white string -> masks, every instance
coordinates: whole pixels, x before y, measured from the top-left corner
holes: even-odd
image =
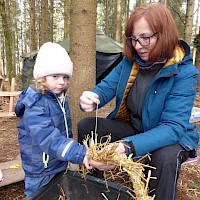
[[[96,119],[95,124],[95,134],[96,136],[97,129],[97,125],[98,111],[98,103],[96,109],[96,114],[95,119],[96,117],[95,121]]]

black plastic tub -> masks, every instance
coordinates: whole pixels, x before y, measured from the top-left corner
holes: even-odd
[[[61,197],[63,197],[59,199],[66,200],[107,200],[105,199],[112,200],[130,200],[134,197],[130,195],[128,189],[124,187],[118,185],[112,182],[107,181],[107,183],[102,179],[89,175],[87,175],[87,177],[86,181],[82,178],[80,173],[69,171],[67,173],[61,174],[56,177],[45,187],[40,190],[35,194],[28,198],[28,200],[58,200],[60,196]]]

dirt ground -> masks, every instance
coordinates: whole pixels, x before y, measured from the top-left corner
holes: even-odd
[[[187,165],[183,165],[181,171],[178,184],[177,200],[196,200],[200,199],[200,161]],[[17,135],[17,130],[18,118],[0,118],[0,163],[13,160],[19,153],[19,147]],[[23,193],[24,185],[23,181],[16,183],[6,186],[0,188],[0,200],[20,200],[24,197]],[[101,109],[99,113],[99,117],[100,116],[108,115],[107,114],[110,108],[106,107]],[[194,105],[200,107],[199,95],[197,95],[197,99]],[[199,147],[199,156],[200,154],[200,145]]]

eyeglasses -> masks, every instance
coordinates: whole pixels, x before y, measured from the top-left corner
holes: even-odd
[[[126,40],[129,46],[131,46],[135,47],[138,41],[140,45],[143,46],[148,46],[150,43],[151,38],[155,36],[157,33],[154,33],[154,34],[150,36],[146,36],[140,37],[136,39],[136,38],[132,36],[128,37],[126,37]]]

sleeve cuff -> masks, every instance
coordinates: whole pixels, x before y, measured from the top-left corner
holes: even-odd
[[[133,144],[130,140],[129,142],[125,141],[124,142],[125,152],[128,157],[130,154],[133,154],[133,158],[136,154],[136,152]]]

